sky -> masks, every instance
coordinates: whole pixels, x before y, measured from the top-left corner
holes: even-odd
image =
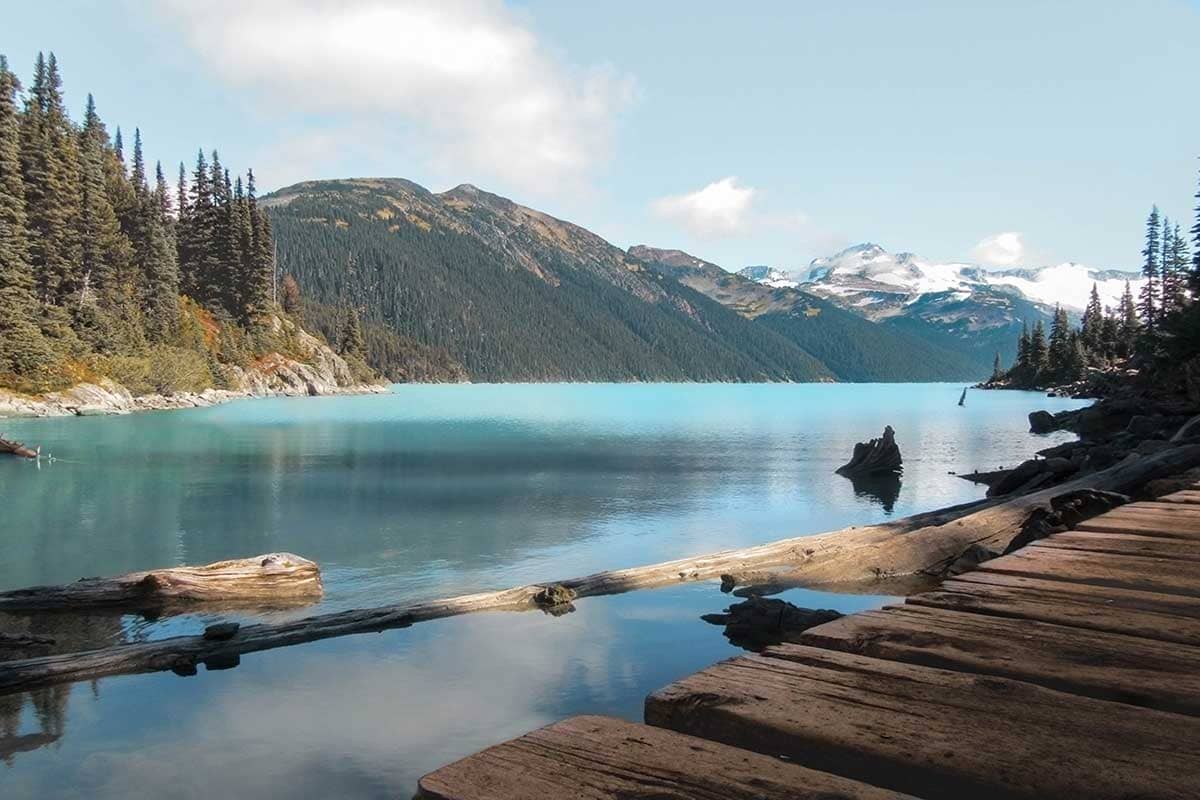
[[[734,270],[755,263],[800,270],[812,259],[864,240],[935,259],[971,261],[998,268],[1076,261],[1099,268],[1136,268],[1144,219],[1153,203],[1190,228],[1200,151],[1200,105],[1194,100],[1200,68],[1200,0],[949,2],[781,2],[494,0],[47,0],[4,4],[0,49],[26,83],[38,50],[56,52],[73,116],[78,119],[89,91],[109,128],[141,129],[149,159],[162,159],[171,175],[202,146],[235,170],[253,166],[263,191],[318,177],[407,177],[437,192],[467,182],[587,227],[622,247],[639,244],[681,249]]]

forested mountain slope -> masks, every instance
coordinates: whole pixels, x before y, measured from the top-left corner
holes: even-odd
[[[277,192],[262,201],[271,211],[281,269],[297,278],[304,296],[324,307],[355,308],[368,325],[382,325],[407,341],[448,353],[475,381],[604,381],[608,380],[811,381],[837,378],[824,364],[777,333],[755,324],[695,291],[653,271],[593,233],[466,185],[437,195],[403,179],[306,182]],[[405,366],[377,352],[368,354],[376,366],[393,375]]]
[[[352,179],[305,182],[279,191],[261,200],[271,215],[281,270],[296,277],[309,308],[327,316],[324,323],[305,317],[316,327],[327,332],[337,326],[329,309],[354,309],[362,316],[372,365],[395,377],[404,371],[406,347],[442,354],[475,381],[630,380],[761,381],[868,380],[926,380],[980,377],[971,363],[908,334],[890,331],[811,296],[792,293],[773,306],[769,298],[755,298],[752,311],[634,251],[627,253],[587,230],[467,185],[437,194],[402,179]],[[387,354],[379,348],[385,334],[400,343]],[[720,271],[743,287],[763,288],[752,282]],[[761,319],[770,310],[779,318]]]

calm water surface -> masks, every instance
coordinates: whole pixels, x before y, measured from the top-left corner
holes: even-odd
[[[1028,435],[1027,412],[1078,407],[1081,402],[1014,392],[969,392],[966,407],[956,407],[959,385],[402,386],[383,396],[247,401],[210,409],[104,418],[3,421],[4,431],[57,455],[53,464],[0,460],[0,497],[6,516],[0,539],[0,589],[287,549],[322,565],[327,596],[307,609],[258,614],[270,619],[476,591],[662,560],[900,516],[981,497],[982,489],[949,474],[1012,464],[1065,437]],[[485,746],[573,713],[603,713],[639,719],[645,693],[737,651],[698,617],[728,604],[712,582],[579,602],[575,613],[555,618],[537,612],[481,614],[247,656],[238,668],[183,679],[169,674],[107,679],[0,700],[0,797],[405,797],[421,773]],[[195,614],[151,622],[136,616],[38,619],[0,617],[0,629],[43,631],[81,647],[198,631],[219,615]],[[832,473],[858,441],[876,435],[892,424],[906,461],[898,484],[858,486]],[[856,610],[881,605],[887,597],[792,591],[783,596],[800,605]]]

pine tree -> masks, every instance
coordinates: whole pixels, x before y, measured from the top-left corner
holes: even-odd
[[[1060,305],[1056,305],[1051,327],[1047,352],[1047,369],[1051,376],[1058,378],[1064,375],[1071,357],[1070,348],[1070,323],[1066,312]]]
[[[999,351],[997,351],[994,356],[993,369],[991,379],[993,382],[998,381],[1003,378],[1004,372],[1002,366],[1001,357]]]
[[[1043,322],[1039,319],[1035,324],[1030,338],[1029,351],[1029,364],[1035,380],[1040,380],[1048,365],[1048,349]]]
[[[1118,356],[1128,356],[1133,353],[1140,330],[1141,324],[1133,297],[1130,282],[1126,281],[1117,316],[1118,344]]]
[[[1160,271],[1160,234],[1161,226],[1158,208],[1154,206],[1147,220],[1146,227],[1146,243],[1142,253],[1144,260],[1142,271],[1146,281],[1141,293],[1140,306],[1141,318],[1147,332],[1153,333],[1156,327],[1158,312],[1158,283]]]
[[[1017,354],[1014,369],[1024,372],[1030,370],[1030,344],[1031,346],[1030,334],[1027,322],[1023,320],[1022,325],[1022,331],[1018,340]]]
[[[249,170],[247,176],[244,219],[240,221],[240,238],[243,255],[241,276],[242,290],[242,314],[243,324],[252,325],[268,313],[272,300],[272,266],[270,259],[273,249],[268,227],[264,225],[265,218],[257,202],[254,172]]]
[[[169,225],[169,203],[167,186],[160,164],[156,169],[156,184],[152,191],[147,184],[140,130],[135,129],[133,164],[131,176],[136,204],[136,221],[132,228],[134,246],[136,250],[141,290],[141,307],[147,336],[154,342],[167,342],[177,328],[178,314],[179,275],[175,246]]]
[[[19,85],[15,75],[10,72],[5,58],[0,55],[0,311],[0,372],[36,378],[53,362],[54,356],[38,325],[38,306],[34,292],[35,283],[26,238],[26,214],[20,152],[20,129],[15,98]]]
[[[63,106],[57,63],[53,53],[47,60],[39,53],[34,76],[22,118],[21,155],[23,178],[25,189],[30,260],[34,271],[38,296],[46,304],[64,304],[79,288],[79,240],[72,226],[79,213],[80,187],[77,150],[74,134]]]
[[[1183,308],[1187,304],[1188,274],[1191,258],[1186,238],[1182,233],[1178,224],[1175,224],[1172,233],[1170,250],[1168,260],[1170,266],[1169,275],[1169,282],[1166,277],[1168,273],[1164,273],[1164,299],[1163,306],[1164,312],[1169,313]]]
[[[105,168],[106,160],[116,155],[109,149],[107,134],[90,95],[84,125],[79,134],[78,150],[80,154],[81,184],[79,215],[76,228],[80,243],[80,273],[78,297],[71,305],[77,331],[95,350],[102,352],[122,352],[137,348],[143,342],[138,309],[133,247],[128,232],[123,230],[110,197],[110,181]],[[121,184],[126,183],[122,167],[114,180]],[[127,197],[131,192],[125,187],[119,192]]]
[[[161,223],[170,231],[173,221],[173,211],[170,192],[160,160],[156,164],[155,171],[156,177],[154,193],[154,197],[159,213]]]
[[[339,339],[339,350],[342,355],[361,359],[365,357],[365,344],[357,309],[351,306],[346,314],[342,330]]]
[[[1094,281],[1091,291],[1088,304],[1084,312],[1081,322],[1081,333],[1083,345],[1086,350],[1093,353],[1099,353],[1101,349],[1101,336],[1104,318],[1104,314],[1098,291],[1097,285]]]
[[[181,286],[183,292],[199,303],[215,307],[220,298],[219,275],[216,216],[210,171],[205,155],[201,149],[197,156],[196,166],[193,172],[186,215],[181,213],[178,235],[178,244]]]

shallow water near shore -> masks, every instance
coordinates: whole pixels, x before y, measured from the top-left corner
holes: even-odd
[[[1025,416],[1034,409],[1061,410],[1086,404],[1032,393],[970,391],[964,408],[956,406],[961,385],[511,385],[399,386],[389,395],[244,401],[213,408],[104,418],[2,421],[3,431],[57,456],[53,464],[0,460],[0,493],[7,521],[0,545],[0,590],[285,549],[321,563],[327,596],[317,605],[233,618],[290,618],[318,612],[445,596],[646,563],[898,517],[982,497],[983,489],[948,473],[1010,466],[1069,435],[1031,436]],[[565,617],[527,613],[487,613],[246,656],[238,668],[185,678],[162,674],[107,679],[0,700],[0,797],[112,798],[163,793],[175,797],[401,797],[410,795],[420,774],[482,747],[574,713],[603,713],[639,719],[645,693],[738,651],[698,616],[729,604],[712,582],[582,601]],[[86,646],[195,632],[223,615],[208,613],[152,621],[137,617],[0,619],[0,628],[41,631]],[[848,459],[854,443],[877,435],[891,423],[906,461],[900,481],[856,485],[832,471]],[[792,590],[783,596],[798,605],[851,611],[882,605],[887,597]]]

